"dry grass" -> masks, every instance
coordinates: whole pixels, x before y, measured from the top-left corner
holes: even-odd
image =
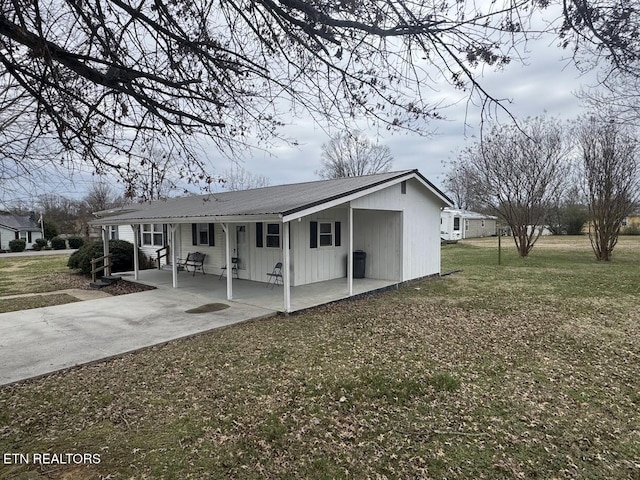
[[[529,260],[518,260],[507,243],[502,267],[495,266],[495,249],[484,244],[446,246],[443,250],[443,270],[462,268],[459,274],[366,299],[319,308],[297,315],[247,323],[88,367],[0,389],[0,452],[99,452],[101,463],[84,467],[68,466],[0,465],[1,478],[206,478],[509,478],[558,478],[623,479],[640,478],[640,319],[637,300],[640,281],[640,245],[629,243],[611,264],[597,264],[581,239],[564,240],[560,247],[537,246]]]

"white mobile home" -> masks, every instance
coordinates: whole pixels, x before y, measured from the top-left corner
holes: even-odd
[[[206,273],[219,275],[225,266],[233,264],[232,259],[237,258],[237,278],[266,283],[275,265],[281,262],[284,291],[284,311],[290,311],[290,287],[345,277],[345,286],[351,296],[354,268],[353,251],[363,251],[356,259],[356,271],[368,278],[385,279],[397,283],[440,273],[440,238],[438,224],[442,207],[451,206],[451,201],[415,169],[373,175],[268,187],[172,199],[111,211],[97,213],[98,219],[92,223],[104,226],[105,235],[110,235],[112,226],[129,226],[134,237],[134,244],[140,248],[157,249],[168,246],[167,262],[173,266],[174,287],[177,283],[178,259],[197,251],[206,255],[203,267]],[[233,299],[233,275],[227,275],[227,299]]]
[[[455,241],[460,239],[493,236],[497,234],[497,217],[483,214],[466,210],[447,208],[442,209],[441,216],[441,236],[443,240],[450,241]]]

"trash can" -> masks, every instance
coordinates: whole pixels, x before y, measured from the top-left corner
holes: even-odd
[[[353,278],[365,278],[366,253],[361,250],[357,250],[353,252]]]

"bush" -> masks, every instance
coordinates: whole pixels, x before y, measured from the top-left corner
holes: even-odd
[[[77,249],[81,248],[84,244],[84,240],[82,238],[78,237],[72,237],[68,239],[69,248],[73,249]]]
[[[36,244],[39,250],[40,250],[47,247],[48,243],[46,239],[42,238],[39,238],[35,240],[35,246]]]
[[[104,253],[102,240],[96,242],[86,243],[70,256],[68,263],[69,268],[80,270],[82,273],[87,274],[91,273],[91,260],[101,257]],[[112,256],[112,272],[132,271],[134,267],[133,257],[134,247],[132,243],[122,240],[111,240],[109,243],[109,250]],[[143,252],[139,252],[139,263],[141,269],[147,268],[150,262]]]
[[[621,234],[624,235],[640,235],[640,224],[634,223],[633,223],[621,229]]]
[[[22,239],[14,239],[9,242],[9,247],[11,252],[23,252],[26,248],[26,241]]]
[[[64,238],[56,237],[51,239],[51,245],[54,250],[63,250],[67,248],[66,242]]]

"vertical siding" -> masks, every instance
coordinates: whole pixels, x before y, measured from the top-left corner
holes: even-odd
[[[366,253],[365,276],[369,278],[392,280],[400,281],[402,268],[401,261],[402,235],[402,212],[358,209],[354,211],[354,250],[362,250]]]
[[[300,285],[344,277],[346,280],[346,263],[348,244],[348,212],[346,206],[329,209],[303,218],[299,221],[291,222],[291,241],[292,285]],[[318,245],[317,248],[310,248],[310,224],[313,220],[319,222],[325,221],[333,223],[334,239],[334,245],[323,247]],[[341,246],[335,246],[335,222],[341,222]]]
[[[439,200],[424,188],[419,181],[412,179],[407,181],[406,194],[402,194],[400,184],[394,185],[351,202],[354,208],[376,210],[394,210],[402,212],[402,246],[401,250],[402,266],[402,281],[429,275],[440,273],[440,218],[441,210]]]

